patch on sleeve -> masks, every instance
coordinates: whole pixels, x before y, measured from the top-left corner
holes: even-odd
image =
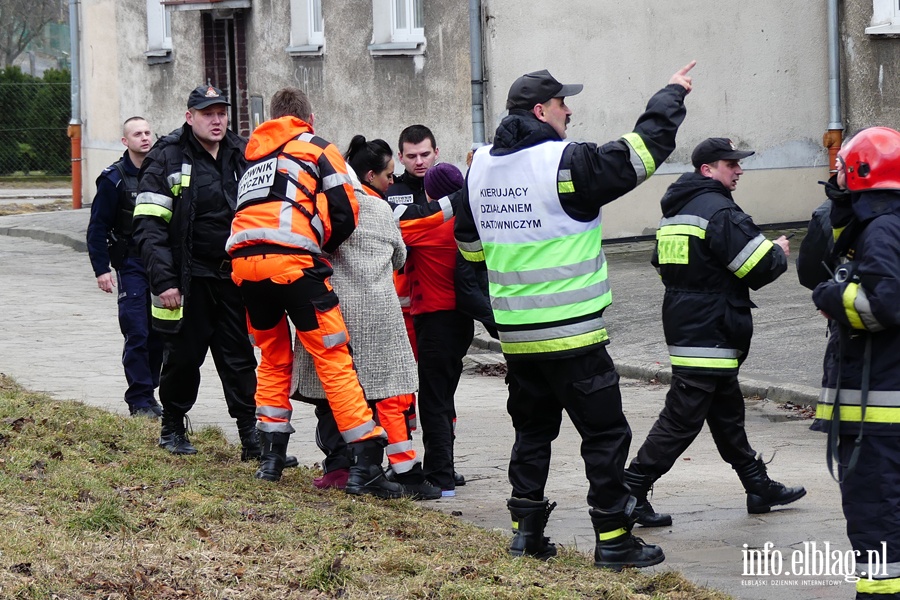
[[[387,201],[391,202],[395,204],[412,204],[414,201],[414,197],[411,193],[406,195],[396,195],[388,196]]]

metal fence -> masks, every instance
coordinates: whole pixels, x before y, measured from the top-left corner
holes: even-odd
[[[55,175],[67,175],[71,173],[71,145],[67,132],[71,111],[70,84],[41,82],[13,83],[0,81],[0,176]]]

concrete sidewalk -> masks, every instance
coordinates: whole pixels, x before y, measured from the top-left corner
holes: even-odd
[[[829,543],[832,550],[848,551],[838,489],[824,466],[825,436],[808,431],[809,421],[765,397],[796,402],[813,402],[820,373],[825,327],[792,270],[753,297],[761,308],[754,313],[757,331],[750,357],[742,372],[746,389],[761,397],[748,401],[747,426],[751,443],[768,457],[778,451],[770,470],[772,477],[790,485],[806,485],[808,496],[788,508],[754,516],[746,514],[744,494],[736,476],[720,458],[705,431],[666,477],[658,482],[652,501],[656,509],[673,513],[673,527],[637,530],[637,534],[664,547],[668,559],[655,570],[677,569],[696,582],[722,589],[739,599],[832,599],[853,597],[853,586],[838,576],[788,575],[795,552]],[[69,211],[0,217],[0,274],[5,323],[0,342],[0,370],[30,388],[125,414],[120,335],[117,324],[115,296],[98,290],[86,255],[82,250],[89,210]],[[609,246],[610,276],[615,302],[606,315],[612,341],[610,350],[624,377],[621,391],[633,433],[632,454],[643,440],[663,404],[666,386],[646,381],[667,379],[668,363],[659,320],[662,286],[648,262],[647,244]],[[469,484],[457,490],[457,496],[428,503],[436,509],[458,512],[462,518],[489,528],[509,529],[507,464],[514,433],[505,410],[506,392],[502,378],[478,375],[477,366],[503,360],[483,337],[467,359],[469,367],[458,389],[457,469],[467,477]],[[585,498],[587,487],[577,434],[566,419],[556,445],[547,495],[559,505],[550,517],[547,532],[557,543],[589,552],[594,544]],[[197,407],[190,414],[195,427],[217,425],[236,441],[213,365],[206,361]],[[290,450],[309,466],[322,459],[313,437],[315,421],[310,408],[298,403]],[[784,570],[778,577],[762,577],[745,570],[743,550],[763,547],[769,541],[782,558]]]

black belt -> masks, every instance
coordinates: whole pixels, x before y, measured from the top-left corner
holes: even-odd
[[[214,271],[225,274],[230,274],[232,271],[232,262],[230,258],[228,259],[223,259],[218,261],[204,260],[199,259],[195,261],[205,266]]]

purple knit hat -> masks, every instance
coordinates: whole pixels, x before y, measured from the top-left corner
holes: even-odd
[[[437,200],[453,193],[459,190],[466,184],[463,175],[457,167],[449,163],[439,163],[427,170],[424,179],[424,188],[429,198]]]

